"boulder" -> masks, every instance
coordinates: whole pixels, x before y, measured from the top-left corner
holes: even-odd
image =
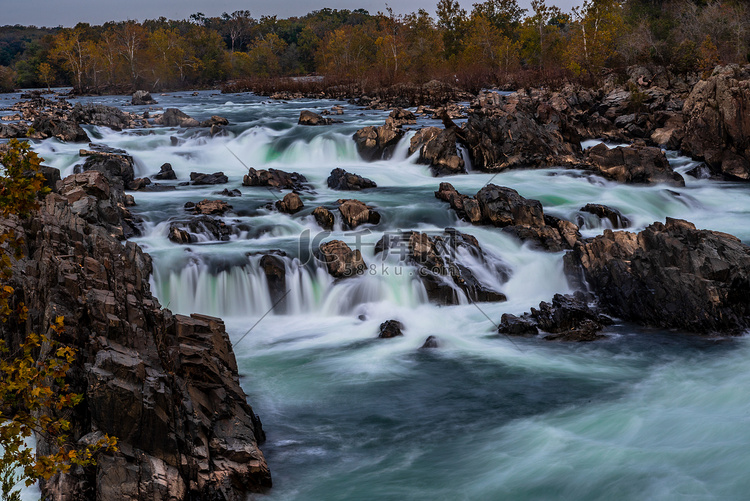
[[[162,115],[158,116],[154,120],[155,123],[166,127],[197,127],[200,125],[198,121],[176,108],[168,108]]]
[[[272,168],[267,170],[257,170],[253,168],[249,168],[248,174],[244,176],[242,186],[264,186],[282,189],[303,190],[307,187],[304,184],[308,182],[304,175],[294,172],[290,173]]]
[[[188,203],[184,207],[196,214],[209,215],[223,215],[228,211],[232,209],[232,206],[225,202],[220,200],[211,200],[205,199],[196,204]]]
[[[221,127],[229,125],[229,121],[225,117],[214,115],[200,123],[200,127],[204,127],[211,128]],[[215,135],[216,131],[212,131],[212,136]]]
[[[439,348],[440,346],[440,342],[436,336],[431,335],[427,337],[427,338],[423,344],[420,348],[421,349],[432,349]]]
[[[378,338],[392,338],[400,336],[403,336],[404,325],[397,320],[388,320],[380,324],[380,326]]]
[[[336,168],[331,173],[327,180],[328,187],[334,190],[339,190],[358,191],[364,189],[377,187],[376,183],[359,175],[346,172],[344,169]]]
[[[50,116],[39,116],[31,125],[35,132],[35,136],[42,138],[47,138],[54,137],[65,142],[89,142],[90,140],[86,132],[75,122],[71,120],[60,119]]]
[[[184,244],[204,241],[230,241],[231,235],[236,232],[223,221],[217,218],[206,215],[199,215],[186,221],[179,221],[171,223],[169,229],[168,238],[175,243]]]
[[[360,155],[365,161],[371,161],[390,158],[397,144],[405,133],[399,129],[391,127],[383,126],[378,127],[374,126],[369,126],[357,131],[353,137]]]
[[[520,240],[532,242],[544,249],[554,252],[571,248],[581,237],[576,225],[568,221],[545,215],[540,202],[522,197],[513,189],[490,184],[482,188],[474,198],[460,194],[450,183],[441,183],[439,189],[435,194],[437,198],[448,202],[460,217],[474,224],[491,225],[502,228],[504,232],[514,236]]]
[[[608,219],[614,229],[626,228],[630,225],[630,221],[617,210],[604,205],[590,203],[579,209],[579,211],[589,213],[595,215],[601,219]]]
[[[77,103],[73,108],[70,114],[70,119],[78,123],[82,123],[100,126],[105,126],[117,131],[136,125],[134,116],[115,107],[106,106],[101,104],[94,104],[90,103],[86,104]]]
[[[363,274],[367,268],[359,249],[353,251],[347,244],[339,240],[333,240],[320,245],[320,258],[325,264],[329,274],[336,278],[347,278]]]
[[[232,189],[226,188],[217,194],[221,195],[221,196],[233,198],[242,196],[242,194],[239,189]]]
[[[436,133],[429,131],[421,135],[418,140],[423,142],[421,147],[418,162],[422,164],[429,165],[434,176],[451,175],[465,173],[465,161],[459,153],[457,145],[457,136],[455,127],[447,129],[441,130]],[[416,135],[412,140],[412,146],[417,137]]]
[[[132,94],[131,101],[131,105],[149,105],[158,104],[156,100],[154,100],[149,92],[144,90],[137,90]]]
[[[176,180],[177,177],[170,163],[164,163],[160,168],[160,172],[151,177],[158,180]]]
[[[601,143],[587,150],[586,159],[590,169],[608,179],[622,183],[635,184],[648,184],[665,183],[674,186],[684,186],[684,180],[680,174],[673,171],[663,151],[659,148],[636,145],[625,147],[619,146],[611,149]]]
[[[404,125],[416,125],[416,115],[411,111],[401,108],[397,108],[392,110],[386,120],[385,125],[388,128],[400,128]]]
[[[608,230],[588,243],[579,243],[564,259],[566,272],[571,280],[578,281],[582,277],[598,298],[601,306],[610,313],[625,320],[662,328],[673,328],[700,333],[722,332],[737,333],[750,326],[750,248],[731,235],[705,230],[697,230],[694,225],[686,221],[667,218],[666,224],[656,222],[639,233]]]
[[[340,123],[341,121],[332,119],[330,118],[326,118],[318,114],[308,110],[302,110],[298,122],[299,125],[315,126],[320,125],[329,125],[335,123]]]
[[[217,172],[209,174],[194,172],[190,172],[190,179],[193,185],[210,185],[223,184],[228,182],[228,177],[222,172]]]
[[[319,226],[325,230],[330,231],[334,228],[335,220],[333,213],[327,209],[321,206],[319,206],[313,210],[312,214],[316,221]],[[369,213],[368,215],[368,222],[369,220]]]
[[[503,314],[498,329],[499,334],[517,336],[536,336],[540,330],[546,333],[543,337],[547,340],[574,341],[593,341],[605,337],[598,333],[605,327],[613,323],[610,318],[602,314],[596,306],[590,305],[585,295],[580,291],[573,295],[566,295],[556,294],[551,303],[541,302],[538,309],[532,308],[531,312],[519,317],[508,314]]]
[[[77,166],[76,171],[80,170],[84,172],[93,171],[101,172],[108,180],[110,184],[116,185],[119,189],[123,189],[131,184],[134,180],[134,162],[131,156],[106,153],[96,153],[87,157],[83,165],[79,170]]]
[[[286,282],[286,267],[284,261],[278,256],[271,254],[266,254],[261,257],[259,265],[265,274],[271,300],[274,305],[274,311],[281,313],[287,310],[281,302],[287,293]]]
[[[304,206],[302,201],[298,194],[292,192],[285,195],[282,200],[276,202],[275,206],[279,211],[284,213],[293,214],[299,212]]]
[[[374,225],[380,223],[380,214],[359,200],[342,200],[339,206],[339,211],[342,217],[342,221],[349,229],[353,229],[362,224],[368,223]]]
[[[650,137],[651,141],[658,146],[671,150],[679,150],[682,144],[683,139],[685,135],[685,122],[682,114],[678,113],[673,115],[667,119],[664,125],[654,130]]]
[[[729,179],[748,181],[750,177],[750,115],[747,111],[750,107],[750,66],[740,67],[735,64],[723,67],[717,67],[709,78],[697,83],[684,103],[683,112],[685,123],[685,137],[681,144],[684,152],[695,158],[706,162],[713,173],[722,175]]]

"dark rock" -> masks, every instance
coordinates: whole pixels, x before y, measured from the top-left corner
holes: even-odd
[[[662,127],[655,129],[650,138],[653,143],[661,147],[672,150],[679,150],[682,144],[683,139],[685,135],[685,123],[682,113],[678,113],[672,115],[665,123]]]
[[[115,130],[121,130],[129,127],[134,124],[134,117],[118,108],[97,104],[85,104],[77,103],[73,108],[70,115],[70,119],[78,123],[83,123],[100,126],[105,126]]]
[[[531,312],[519,317],[508,314],[504,314],[498,327],[498,332],[505,335],[522,336],[536,336],[539,330],[547,333],[543,338],[547,340],[572,341],[593,341],[605,337],[598,333],[606,326],[612,324],[612,319],[600,313],[597,307],[590,306],[584,293],[579,292],[572,296],[556,294],[553,298],[552,303],[541,302],[538,309],[532,308]]]
[[[154,121],[156,124],[168,127],[197,127],[200,125],[198,121],[176,108],[167,108],[163,114],[155,118]]]
[[[227,188],[218,193],[219,195],[232,198],[236,197],[240,197],[243,195],[242,194],[239,189],[233,189],[231,190]]]
[[[228,177],[222,172],[217,172],[210,174],[199,173],[195,172],[191,172],[190,179],[193,185],[210,185],[223,184],[228,182]]]
[[[229,121],[225,118],[217,115],[212,115],[209,119],[204,121],[200,123],[200,127],[205,127],[210,128],[221,127],[229,125]],[[211,136],[215,135],[219,130],[213,130]]]
[[[428,336],[428,337],[420,348],[421,349],[433,349],[438,348],[440,347],[440,343],[437,337],[432,335]]]
[[[150,178],[135,178],[132,182],[128,184],[127,188],[130,190],[137,191],[145,189],[148,186],[152,184]]]
[[[58,119],[50,116],[40,116],[33,122],[32,126],[37,136],[44,138],[55,137],[66,142],[89,142],[90,140],[85,131],[75,122],[71,120]]]
[[[199,215],[189,220],[170,223],[169,239],[176,243],[182,244],[193,243],[201,241],[229,241],[232,234],[235,234],[235,230],[219,219],[205,215]]]
[[[371,161],[390,158],[397,144],[404,134],[400,129],[384,126],[377,127],[373,126],[369,126],[357,131],[353,137],[360,155],[365,161]]]
[[[359,249],[353,251],[347,244],[339,240],[333,240],[321,245],[319,249],[321,259],[326,265],[329,274],[336,278],[347,278],[362,274],[366,269],[366,265]]]
[[[437,198],[449,202],[459,216],[474,224],[483,224],[501,227],[503,231],[523,241],[530,241],[547,250],[558,251],[571,248],[581,237],[576,225],[568,221],[545,215],[539,201],[526,199],[510,188],[489,184],[480,190],[474,198],[458,193],[449,183],[441,183],[439,189],[435,194]]]
[[[15,138],[23,138],[27,137],[28,133],[29,126],[19,123],[0,123],[0,138],[6,139]]]
[[[609,220],[613,228],[616,229],[626,228],[630,225],[630,221],[617,210],[601,204],[592,204],[590,203],[579,209],[581,212],[585,212],[596,215],[601,219],[605,219]]]
[[[328,187],[335,190],[343,190],[358,191],[364,189],[377,187],[376,183],[368,179],[358,175],[349,173],[340,168],[336,168],[331,173],[327,180]]]
[[[52,167],[42,165],[40,168],[40,171],[44,177],[45,181],[44,186],[48,188],[54,192],[57,190],[57,184],[61,179],[61,174],[59,169]]]
[[[280,302],[287,295],[286,283],[286,267],[283,260],[277,256],[270,254],[264,254],[260,260],[260,265],[266,277],[270,296],[273,304],[275,305],[274,310],[280,312],[287,311]]]
[[[158,104],[156,100],[154,100],[149,92],[144,90],[137,90],[132,94],[131,103],[133,105],[149,105]]]
[[[248,174],[244,176],[242,186],[266,186],[281,189],[304,190],[307,180],[304,175],[295,172],[289,173],[272,168],[267,170],[258,170],[250,168]]]
[[[164,163],[160,168],[159,173],[152,176],[154,179],[161,180],[176,180],[177,177],[170,163]]]
[[[365,223],[374,224],[378,224],[380,221],[380,214],[369,207],[359,200],[343,200],[339,207],[339,211],[342,217],[342,221],[348,228],[353,229],[360,225]]]
[[[601,143],[586,151],[586,157],[591,169],[606,178],[622,183],[643,184],[665,183],[675,186],[684,186],[684,180],[680,174],[673,171],[663,151],[658,148],[634,145],[629,147],[623,147],[609,148]]]
[[[385,234],[375,247],[375,255],[383,253],[383,260],[388,254],[398,256],[401,263],[415,265],[418,269],[416,275],[422,282],[430,300],[439,304],[459,304],[459,296],[456,291],[461,291],[472,301],[487,302],[506,301],[505,295],[487,287],[479,281],[467,267],[459,262],[459,251],[463,250],[486,263],[486,255],[474,237],[448,228],[442,236],[431,237],[426,234],[417,232],[409,232],[399,235]],[[498,271],[506,280],[508,276],[508,268],[502,267]]]
[[[82,167],[82,172],[93,171],[98,171],[105,175],[110,184],[116,185],[118,189],[123,189],[131,184],[134,179],[134,163],[132,157],[125,155],[121,155],[106,153],[96,153],[87,157]]]
[[[276,202],[275,206],[279,211],[284,213],[293,214],[299,212],[304,206],[298,194],[294,193],[289,193],[284,196],[282,200]]]
[[[438,176],[465,173],[465,162],[458,152],[457,143],[457,137],[455,128],[441,130],[431,138],[425,140],[420,150],[419,163],[430,165],[433,175]],[[432,134],[432,132],[428,132],[419,139],[422,140]]]
[[[750,180],[750,118],[747,112],[750,108],[750,67],[729,66],[717,67],[709,78],[697,83],[684,104],[683,111],[685,122],[685,137],[681,144],[683,151],[695,158],[706,162],[712,172],[736,180]]]
[[[664,328],[674,328],[701,333],[720,332],[737,333],[750,326],[750,249],[733,236],[722,233],[697,229],[689,222],[667,218],[666,224],[654,223],[638,234],[623,231],[615,232],[608,230],[590,242],[577,244],[573,251],[565,256],[565,268],[570,279],[575,281],[583,277],[604,308],[615,316],[646,325]]]
[[[392,338],[400,336],[403,336],[404,327],[402,323],[396,320],[387,320],[380,325],[380,329],[379,333],[378,338]]]
[[[333,213],[327,209],[321,206],[314,208],[312,213],[318,225],[325,230],[330,231],[334,228],[335,219]],[[368,215],[368,221],[369,219],[369,213]]]
[[[410,111],[406,110],[402,108],[397,108],[391,111],[385,123],[385,127],[390,128],[400,128],[404,125],[416,125],[416,115]]]

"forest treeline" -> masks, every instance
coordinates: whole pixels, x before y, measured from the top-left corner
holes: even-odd
[[[199,12],[184,20],[159,19],[142,21],[110,22],[97,26],[81,23],[72,28],[0,27],[0,89],[69,85],[81,92],[114,92],[140,88],[156,91],[213,85],[231,80],[319,74],[329,81],[383,86],[398,83],[422,84],[435,78],[471,91],[487,85],[504,84],[524,74],[538,83],[558,79],[591,78],[635,64],[652,64],[669,67],[674,72],[700,71],[720,63],[746,63],[750,58],[750,8],[745,0],[587,0],[567,13],[543,0],[532,0],[530,10],[521,9],[516,0],[487,0],[474,4],[470,11],[462,8],[456,0],[439,0],[434,17],[424,10],[397,16],[390,8],[373,15],[363,9],[349,10],[320,9],[301,17],[279,19],[275,16],[254,17],[246,9],[210,18]]]

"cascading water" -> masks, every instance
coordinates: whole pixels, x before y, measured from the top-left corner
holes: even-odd
[[[233,340],[244,387],[269,436],[264,448],[275,480],[268,499],[604,499],[671,499],[688,495],[698,499],[743,499],[749,489],[750,437],[747,430],[750,343],[745,339],[705,339],[617,324],[609,330],[607,340],[584,345],[498,337],[494,325],[504,312],[518,314],[570,289],[562,270],[562,253],[542,252],[521,244],[496,229],[467,225],[433,195],[440,181],[450,181],[461,193],[474,193],[488,182],[516,189],[524,197],[541,200],[546,213],[582,223],[583,236],[599,235],[609,224],[579,210],[588,203],[605,204],[622,212],[635,231],[668,216],[690,220],[699,227],[725,231],[750,243],[750,186],[686,176],[685,188],[625,186],[576,170],[548,169],[487,174],[470,170],[470,174],[438,180],[408,152],[408,135],[389,160],[364,163],[350,137],[360,127],[382,124],[385,112],[359,109],[333,101],[268,102],[248,94],[227,97],[203,92],[197,97],[162,96],[160,105],[177,107],[200,120],[219,114],[231,120],[226,135],[209,136],[205,131],[163,128],[118,132],[103,128],[88,128],[95,141],[125,150],[136,159],[136,176],[152,175],[168,161],[182,183],[193,172],[225,172],[230,183],[217,186],[177,186],[173,192],[135,192],[135,212],[145,219],[143,236],[136,239],[154,258],[152,288],[163,305],[179,313],[197,312],[224,317]],[[485,252],[483,259],[459,250],[458,258],[482,284],[507,296],[507,302],[472,304],[459,289],[454,307],[432,304],[414,266],[392,253],[384,257],[374,251],[382,235],[414,230],[437,236],[450,226],[476,237]],[[248,167],[281,169],[306,175],[312,189],[298,192],[306,208],[292,217],[267,208],[287,192],[240,186]],[[190,219],[182,206],[205,199],[225,199],[234,209],[220,218],[234,230],[225,242],[213,239],[210,230],[196,230],[192,244],[175,244],[168,239],[170,226]],[[340,198],[356,198],[378,209],[382,223],[346,233],[340,225],[322,236],[310,212],[319,204],[333,209]],[[311,244],[336,239],[359,245],[368,268],[361,276],[335,281],[312,256]],[[48,140],[35,145],[48,164],[72,174],[79,146]],[[335,166],[374,180],[379,188],[360,192],[330,191],[325,180]],[[344,106],[343,123],[322,127],[297,126],[300,109],[322,110],[336,104]],[[283,261],[285,297],[277,305],[259,261],[269,252]],[[376,340],[380,323],[395,318],[404,324],[404,337]],[[670,152],[671,164],[682,173],[695,172],[697,165]],[[441,342],[439,350],[418,350],[431,334]],[[242,197],[225,198],[217,194],[225,188],[241,190]],[[120,104],[124,98],[104,98],[104,104]]]

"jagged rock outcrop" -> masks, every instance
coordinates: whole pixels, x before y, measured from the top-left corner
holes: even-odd
[[[362,224],[368,223],[374,225],[379,223],[381,218],[379,213],[358,200],[349,199],[351,200],[340,200],[339,211],[342,217],[343,224],[346,225],[349,229],[353,229]]]
[[[319,257],[325,264],[329,274],[336,278],[347,278],[361,275],[366,269],[366,265],[359,249],[353,250],[344,242],[339,240],[333,240],[320,245],[319,250]]]
[[[487,264],[486,255],[473,236],[461,233],[453,229],[448,229],[443,234],[432,237],[426,234],[412,231],[396,235],[386,233],[376,245],[374,254],[381,255],[384,262],[390,254],[397,256],[399,263],[417,266],[416,275],[423,283],[430,300],[439,304],[447,305],[460,303],[457,291],[461,291],[472,301],[485,302],[506,301],[505,295],[482,284],[467,267],[460,262],[461,252],[467,253]],[[504,266],[495,270],[506,280],[509,272]]]
[[[404,125],[416,125],[416,115],[412,112],[408,110],[401,108],[397,108],[392,110],[389,115],[386,119],[385,126],[392,128],[400,128]]]
[[[367,161],[371,161],[390,158],[396,146],[405,133],[400,129],[403,124],[410,123],[417,119],[409,111],[396,109],[391,112],[388,117],[384,126],[369,126],[359,130],[354,134],[353,138],[361,157]]]
[[[460,217],[474,224],[493,225],[523,241],[530,241],[547,250],[556,251],[573,248],[573,246],[581,237],[577,226],[571,222],[544,214],[541,203],[536,200],[526,199],[510,188],[489,184],[481,189],[474,198],[461,194],[450,183],[440,183],[439,190],[434,193],[436,197],[449,203]]]
[[[565,267],[569,277],[574,280],[584,279],[605,310],[622,319],[656,327],[681,329],[701,333],[721,332],[736,333],[750,326],[750,248],[731,235],[718,232],[696,229],[694,225],[686,221],[667,218],[666,224],[656,222],[638,234],[622,231],[615,232],[608,230],[590,242],[577,244],[572,252],[565,256]]]
[[[457,128],[450,128],[441,130],[433,135],[429,132],[418,139],[419,140],[426,139],[420,149],[419,163],[429,165],[434,176],[452,175],[465,173],[465,162],[458,150],[458,141]],[[412,140],[412,145],[417,137],[416,135]]]
[[[551,303],[541,302],[538,309],[532,307],[530,313],[526,313],[520,317],[509,314],[503,314],[498,329],[499,334],[514,336],[536,336],[540,330],[547,334],[543,336],[545,340],[574,341],[593,341],[605,337],[599,333],[604,327],[613,324],[612,319],[600,312],[598,307],[590,304],[585,294],[579,291],[574,295],[566,295],[556,294],[553,298]]]
[[[8,323],[0,327],[6,341],[21,339],[26,331],[45,332],[59,314],[65,318],[65,330],[56,340],[78,351],[68,378],[72,391],[83,395],[83,400],[69,417],[71,440],[86,442],[104,433],[118,437],[119,452],[98,454],[96,466],[73,469],[40,484],[44,499],[89,499],[176,500],[201,499],[236,500],[271,485],[270,473],[258,445],[264,433],[240,386],[236,362],[223,323],[219,319],[197,315],[186,317],[162,309],[150,290],[151,259],[133,242],[122,243],[127,214],[120,206],[124,194],[99,171],[90,171],[67,177],[59,183],[60,191],[46,195],[39,210],[26,221],[4,220],[26,241],[25,258],[14,264],[13,284],[29,311],[26,324]],[[51,446],[43,435],[36,442],[42,452]]]
[[[89,138],[86,132],[81,128],[79,124],[72,120],[60,119],[47,115],[41,115],[31,125],[35,132],[35,137],[42,138],[47,138],[54,137],[66,142],[89,142]]]
[[[335,168],[327,179],[327,184],[330,189],[346,191],[358,191],[364,189],[373,188],[377,187],[376,183],[371,180],[356,174],[350,173],[340,168]]]
[[[113,187],[115,192],[120,192],[124,189],[128,188],[134,180],[134,162],[131,156],[118,154],[97,152],[87,157],[83,165],[75,169],[76,172],[83,172],[96,171],[102,173]]]
[[[740,67],[735,64],[724,67],[717,67],[709,78],[698,82],[684,103],[685,135],[682,145],[683,151],[695,158],[705,161],[712,171],[728,178],[745,181],[750,180],[750,105],[750,66]]]
[[[137,122],[138,118],[134,115],[123,111],[118,108],[97,104],[90,103],[86,104],[77,103],[72,109],[70,115],[70,119],[78,123],[83,123],[100,126],[105,126],[117,131],[136,126],[143,124]]]
[[[257,170],[254,168],[249,168],[249,172],[243,178],[243,186],[266,186],[281,189],[304,190],[308,181],[304,175],[294,172],[290,173],[272,168],[267,170],[263,169]]]
[[[673,171],[663,151],[659,148],[636,145],[625,147],[619,146],[612,149],[601,143],[587,150],[586,159],[590,169],[608,179],[623,183],[634,184],[648,184],[665,183],[675,186],[684,186],[684,180],[680,174]]]

